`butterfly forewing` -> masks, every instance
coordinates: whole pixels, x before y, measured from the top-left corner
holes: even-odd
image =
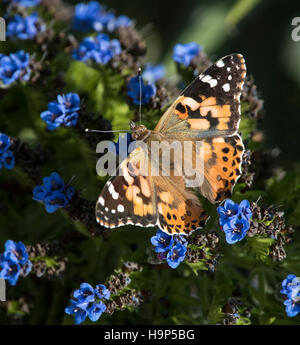
[[[97,222],[106,227],[111,228],[129,224],[139,225],[144,227],[149,226],[154,226],[157,222],[157,218],[155,202],[155,196],[153,192],[153,182],[148,171],[148,158],[147,154],[143,149],[139,147],[132,152],[127,159],[123,161],[116,172],[116,176],[110,179],[104,187],[96,205],[96,218]]]
[[[166,112],[161,119],[155,129],[161,132],[170,138],[197,138],[201,139],[211,137],[231,135],[237,131],[240,118],[240,96],[246,73],[246,68],[244,58],[239,54],[233,54],[225,57],[219,60],[200,75],[189,85]]]

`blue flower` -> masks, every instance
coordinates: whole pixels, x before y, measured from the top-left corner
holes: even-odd
[[[101,298],[109,299],[111,294],[109,290],[107,289],[105,285],[101,284],[97,284],[99,285],[96,285],[95,292],[98,297],[98,298],[102,299]]]
[[[64,182],[61,178],[58,173],[54,172],[48,176],[43,178],[44,188],[50,193],[58,192],[62,192],[64,190],[65,186]]]
[[[44,201],[44,200],[49,194],[49,192],[42,186],[36,186],[33,190],[33,200],[40,201]]]
[[[219,206],[217,209],[217,211],[220,217],[219,222],[221,226],[238,216],[240,213],[240,209],[238,204],[229,199],[227,199],[224,204],[224,206]]]
[[[99,319],[101,315],[106,309],[106,305],[101,301],[94,303],[89,307],[87,311],[88,311],[88,315],[91,321],[95,322]]]
[[[96,53],[94,57],[93,57],[96,63],[105,64],[106,64],[111,60],[113,56],[118,55],[121,53],[121,49],[120,42],[116,39],[114,39],[110,41],[109,37],[105,34],[100,33],[96,37]]]
[[[227,243],[232,244],[242,240],[245,237],[250,226],[249,222],[246,220],[247,219],[234,217],[234,218],[227,222],[223,225],[223,229],[225,233]]]
[[[151,242],[154,247],[155,252],[158,253],[165,252],[171,249],[174,243],[173,236],[166,233],[159,229],[156,234],[155,236],[151,237]]]
[[[71,305],[65,308],[65,312],[70,315],[75,315],[75,324],[80,324],[85,320],[87,315],[93,323],[98,320],[103,312],[106,310],[106,305],[100,299],[110,299],[110,292],[103,284],[98,284],[95,289],[91,285],[87,283],[82,283],[79,289],[75,290],[73,294],[74,299],[71,299]]]
[[[129,81],[127,88],[127,95],[132,99],[134,104],[139,105],[140,101],[140,80],[139,76],[135,76],[137,77],[132,77]],[[151,84],[145,85],[142,79],[141,81],[141,92],[142,90],[141,104],[145,105],[149,103],[152,97],[154,97],[156,93],[156,89],[155,85],[150,83]]]
[[[192,43],[180,44],[176,44],[173,51],[173,60],[180,64],[182,64],[187,67],[188,67],[193,59],[198,55],[201,50],[201,46],[194,42],[190,42]]]
[[[10,170],[10,169],[14,168],[15,162],[15,160],[13,152],[9,150],[8,150],[1,154],[0,168],[1,170],[2,166],[1,167],[2,163],[5,168]]]
[[[280,290],[281,293],[287,295],[288,297],[293,299],[294,298],[300,293],[300,282],[298,278],[294,274],[290,274],[283,280],[282,285],[282,290]]]
[[[30,77],[31,74],[31,70],[29,65],[30,63],[30,55],[23,50],[18,51],[18,52],[11,54],[10,55],[12,59],[15,62],[19,69],[21,69],[20,78],[21,81],[28,81]]]
[[[0,133],[0,154],[4,152],[11,146],[11,142],[10,138],[6,135],[2,133]]]
[[[179,242],[174,245],[168,253],[166,259],[169,266],[174,269],[184,260],[187,248],[186,247],[186,246]]]
[[[75,324],[77,325],[85,321],[87,315],[87,311],[88,303],[71,300],[71,305],[65,308],[65,312],[69,315],[75,315]]]
[[[6,254],[2,254],[0,260],[0,267],[1,269],[0,274],[0,278],[3,279],[7,280],[10,285],[14,286],[17,282],[20,274],[20,269],[21,271],[20,265],[16,262],[11,260]]]
[[[13,168],[15,164],[15,160],[13,152],[10,150],[9,149],[11,145],[11,141],[9,137],[6,135],[2,133],[0,133],[0,168],[1,170],[3,165],[6,169],[11,169]]]
[[[41,119],[47,124],[47,129],[52,131],[63,125],[67,127],[74,126],[77,124],[78,116],[79,116],[77,112],[80,108],[80,98],[78,94],[74,93],[69,93],[65,95],[57,95],[57,101],[49,102],[48,105],[48,110],[44,111],[40,115]]]
[[[34,39],[38,32],[38,20],[39,18],[37,13],[32,13],[32,14],[24,18],[23,17],[19,15],[15,15],[9,22],[7,26],[7,37],[15,38],[19,39],[24,40]],[[39,31],[43,31],[45,27],[40,25],[39,27]]]
[[[28,260],[29,255],[28,254],[25,245],[21,242],[17,243],[11,240],[7,240],[5,243],[5,249],[4,256],[9,258],[12,261],[22,265],[26,263]]]
[[[96,54],[97,49],[96,44],[94,37],[85,37],[82,42],[78,48],[73,50],[72,55],[73,58],[79,61],[85,62],[92,59],[93,55]]]
[[[111,49],[109,37],[105,34],[98,34],[96,37],[96,49],[95,53],[92,57],[92,58],[96,63],[101,64],[107,64],[111,59],[113,55]]]
[[[72,127],[77,125],[77,123],[79,115],[77,112],[75,112],[69,115],[66,115],[64,118],[64,125],[67,127]]]
[[[29,256],[26,249],[25,245],[21,242],[17,243],[11,240],[7,240],[5,243],[5,249],[4,253],[0,255],[0,278],[7,280],[10,285],[15,285],[17,282],[20,275],[24,277],[29,274],[32,268],[32,263],[28,260]]]
[[[93,302],[95,299],[95,293],[93,288],[90,284],[86,283],[83,283],[80,285],[80,289],[75,290],[73,294],[73,297],[77,299],[79,302],[83,303],[87,302],[85,303]]]
[[[54,193],[46,197],[45,201],[44,199],[46,211],[49,213],[53,213],[59,208],[63,208],[68,204],[68,200],[65,195],[65,194],[57,192],[54,192]]]
[[[133,24],[132,20],[128,17],[124,15],[122,15],[118,17],[111,16],[111,18],[107,21],[106,25],[107,31],[112,32],[118,29],[123,27],[127,27],[133,25]]]
[[[0,80],[4,85],[8,85],[18,80],[25,81],[29,80],[30,74],[31,74],[31,70],[29,66],[30,58],[29,54],[21,50],[16,53],[12,53],[8,56],[2,55],[0,57]]]
[[[250,204],[248,200],[243,200],[239,205],[241,216],[245,218],[245,219],[249,221],[250,220],[252,216],[252,212],[250,206]]]
[[[116,39],[110,40],[106,34],[101,33],[94,37],[89,37],[85,38],[78,48],[72,51],[72,57],[77,60],[84,62],[90,61],[94,62],[98,64],[102,64],[106,65],[115,55],[119,55],[121,52],[121,47],[120,42]]]
[[[43,185],[37,186],[33,189],[33,199],[44,203],[47,212],[51,213],[55,212],[58,208],[62,208],[66,206],[72,198],[76,190],[71,186],[67,185],[67,187],[64,182],[58,174],[54,172],[50,176],[43,178]]]
[[[25,8],[27,8],[35,6],[39,4],[40,2],[40,0],[10,0],[14,3],[16,3]]]
[[[102,7],[98,2],[94,1],[90,1],[90,2],[86,4],[84,3],[80,3],[75,6],[75,10],[72,27],[76,30],[86,32],[94,29],[95,22],[98,21],[101,16],[102,11]]]
[[[150,83],[154,83],[158,80],[162,79],[164,76],[165,72],[165,68],[164,66],[160,64],[155,66],[151,64],[146,64],[145,68],[142,75],[144,80],[145,80]]]
[[[11,57],[12,56],[2,56],[0,59],[0,80],[4,85],[8,85],[14,82],[19,79],[19,78],[21,71],[17,64],[16,63]]]
[[[49,110],[48,110],[41,113],[40,116],[43,121],[46,122],[47,128],[47,129],[51,131],[56,129],[61,126],[64,122],[64,114],[60,112],[58,112],[54,113]],[[59,110],[58,106],[57,109],[58,110]]]
[[[78,94],[74,93],[69,93],[65,95],[59,95],[57,96],[58,104],[62,105],[64,108],[66,112],[71,113],[75,112],[79,110],[80,110],[80,98]]]
[[[299,298],[294,299],[290,299],[290,298],[284,301],[283,303],[286,307],[285,310],[287,314],[287,316],[292,317],[297,316],[300,312],[300,296],[297,297]]]

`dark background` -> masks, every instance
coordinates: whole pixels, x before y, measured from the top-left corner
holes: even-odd
[[[242,53],[245,57],[249,74],[254,76],[260,94],[264,100],[265,117],[261,126],[265,131],[266,146],[270,148],[279,147],[281,151],[279,158],[282,163],[293,162],[299,159],[300,95],[300,42],[294,42],[291,37],[291,33],[294,28],[291,24],[292,18],[300,16],[300,2],[296,0],[283,1],[279,0],[191,0],[185,1],[175,0],[133,1],[112,0],[100,2],[108,8],[113,8],[118,15],[125,14],[136,20],[137,28],[143,31],[148,47],[148,60],[155,63],[164,62],[167,66],[170,77],[174,71],[171,57],[173,46],[177,43],[185,43],[191,41],[195,41],[203,46],[204,50],[215,60],[225,55],[236,52]]]

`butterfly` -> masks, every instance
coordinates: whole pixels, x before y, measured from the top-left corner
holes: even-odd
[[[157,226],[166,233],[188,235],[195,230],[203,228],[208,220],[208,216],[196,195],[198,191],[212,203],[219,203],[230,196],[233,188],[241,173],[242,156],[244,152],[244,146],[238,131],[240,119],[240,97],[246,73],[245,61],[241,54],[232,54],[222,58],[197,77],[181,94],[162,116],[154,130],[149,130],[144,126],[131,123],[132,137],[136,140],[143,142],[149,150],[138,147],[131,152],[118,168],[116,174],[105,185],[97,201],[96,208],[96,219],[99,224],[108,228],[113,228],[129,224],[145,227]],[[171,142],[175,140],[183,144],[188,141],[192,143],[192,151],[193,157],[188,156],[191,166],[198,154],[194,143],[199,140],[202,144],[203,168],[202,184],[192,189],[187,187],[188,177],[184,172],[180,177],[175,174],[175,152],[171,158],[170,167],[170,173],[167,177],[162,173],[163,168],[159,164],[160,174],[152,174],[154,163],[149,154],[150,146],[153,141],[163,142]]]

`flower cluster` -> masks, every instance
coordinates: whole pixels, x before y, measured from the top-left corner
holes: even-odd
[[[129,81],[127,87],[127,95],[132,99],[134,104],[139,106],[140,100],[142,105],[147,105],[154,96],[155,96],[156,92],[156,87],[153,83],[145,84],[144,83],[142,79],[138,76],[134,77],[132,77]]]
[[[0,133],[0,168],[1,170],[3,165],[6,169],[11,169],[13,168],[15,164],[15,160],[13,152],[10,150],[9,149],[11,145],[11,141],[9,137],[6,135],[2,133]]]
[[[0,278],[7,280],[8,283],[13,286],[17,283],[19,276],[21,275],[25,277],[29,274],[32,268],[32,263],[28,259],[28,254],[25,245],[21,242],[17,243],[11,240],[7,240],[5,243],[5,251],[0,256]]]
[[[191,43],[181,44],[177,44],[174,46],[173,53],[173,59],[174,61],[187,67],[191,64],[192,60],[199,54],[201,50],[201,46],[194,42],[189,42]]]
[[[292,317],[296,316],[300,311],[300,281],[298,276],[297,278],[294,274],[290,274],[283,280],[282,285],[282,289],[280,290],[281,294],[285,294],[287,298],[285,299],[284,304],[286,307],[285,311],[286,309],[287,316]]]
[[[55,171],[49,176],[43,178],[44,185],[36,186],[33,191],[33,199],[37,201],[44,202],[47,213],[53,213],[59,208],[64,208],[69,202],[72,198],[75,192],[74,188],[72,186],[66,185],[59,175]]]
[[[119,55],[121,52],[121,46],[119,40],[115,39],[111,40],[109,39],[108,35],[100,33],[95,37],[86,37],[77,49],[73,50],[72,57],[77,60],[84,62],[88,62],[89,61],[105,65],[116,55]]]
[[[48,130],[56,130],[59,126],[63,125],[68,127],[77,125],[78,115],[77,111],[80,110],[80,98],[78,94],[74,93],[69,93],[65,95],[57,95],[57,101],[55,101],[48,103],[48,110],[41,113],[40,116],[43,121],[46,122]]]
[[[187,249],[187,242],[183,236],[173,236],[166,233],[159,229],[155,236],[151,237],[151,242],[154,247],[154,251],[158,254],[158,258],[162,260],[166,260],[169,266],[174,269],[179,266],[180,263],[184,260]]]
[[[144,80],[145,80],[150,83],[154,83],[159,80],[163,78],[165,74],[165,69],[164,65],[161,64],[159,65],[146,64],[142,75]]]
[[[216,269],[220,255],[219,240],[219,235],[214,232],[204,233],[200,231],[195,231],[192,235],[188,237],[188,245],[187,250],[185,258],[186,262],[192,263],[196,263],[203,262],[207,268],[209,272],[214,272]]]
[[[30,55],[22,50],[21,50],[16,53],[12,53],[7,56],[0,53],[0,87],[1,83],[5,85],[9,85],[18,80],[23,81],[28,81],[31,73],[30,65]]]
[[[52,278],[61,277],[65,272],[67,266],[68,260],[64,255],[62,248],[61,241],[55,240],[51,242],[36,243],[32,245],[27,245],[26,247],[29,258],[32,262],[32,269],[31,273],[36,275],[37,278],[45,276],[52,279]]]
[[[86,319],[87,315],[91,321],[96,322],[100,317],[102,313],[106,310],[106,306],[102,300],[108,300],[110,297],[110,292],[103,284],[98,284],[95,289],[91,285],[87,283],[82,283],[79,289],[75,290],[73,294],[73,299],[71,299],[71,305],[65,308],[65,312],[69,315],[75,315],[75,324],[81,324]]]
[[[32,14],[25,17],[19,16],[21,15],[16,15],[11,19],[9,21],[7,27],[7,37],[10,37],[15,39],[26,40],[34,39],[39,31],[40,32],[41,32],[45,30],[45,25],[40,25],[39,22],[39,18],[37,13],[32,13]]]
[[[41,0],[9,0],[13,3],[20,5],[22,7],[26,8],[33,7],[39,4]]]
[[[251,202],[252,217],[252,221],[250,225],[250,228],[247,234],[250,237],[257,235],[265,237],[266,236],[273,239],[273,244],[269,248],[269,255],[273,261],[281,261],[286,258],[285,245],[291,243],[292,239],[291,235],[295,230],[293,226],[287,224],[283,211],[279,209],[279,206],[274,204],[272,205],[263,205],[259,206],[257,202]]]
[[[121,27],[126,27],[132,25],[132,20],[124,15],[117,17],[112,13],[107,11],[96,1],[90,1],[88,4],[80,3],[76,5],[75,10],[73,21],[73,29],[85,32],[94,30],[99,32],[105,30],[112,32]]]
[[[250,225],[249,221],[252,216],[252,213],[250,208],[250,204],[248,200],[244,200],[239,204],[236,203],[229,199],[225,201],[224,206],[217,207],[217,211],[220,217],[219,222],[222,227],[224,231],[226,236],[226,240],[229,244],[233,244],[237,242],[242,240],[246,235]]]

